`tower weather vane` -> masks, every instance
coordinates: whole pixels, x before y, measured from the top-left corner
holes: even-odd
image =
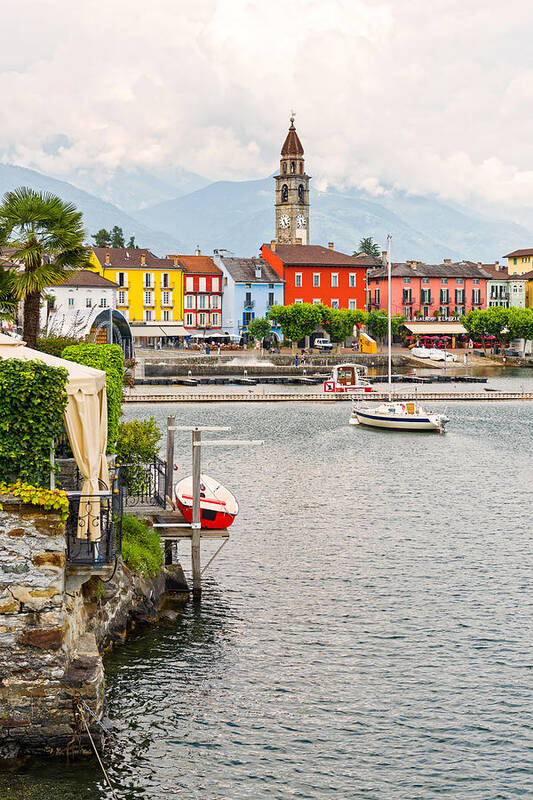
[[[290,120],[292,126],[294,124],[295,114],[296,112],[293,110],[291,110],[291,113]]]

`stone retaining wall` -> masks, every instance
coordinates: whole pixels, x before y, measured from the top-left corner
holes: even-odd
[[[71,746],[86,753],[89,743],[79,733],[79,723],[75,711],[75,699],[80,696],[100,720],[104,714],[104,674],[101,653],[105,647],[124,640],[128,629],[137,622],[154,622],[158,618],[164,597],[182,603],[187,597],[187,586],[180,565],[167,568],[151,581],[146,581],[119,562],[106,568],[69,568],[66,564],[66,543],[64,527],[58,514],[22,504],[11,496],[0,496],[0,609],[0,759],[11,759],[27,754],[54,755],[63,754]],[[89,718],[92,734],[101,745],[101,729]]]

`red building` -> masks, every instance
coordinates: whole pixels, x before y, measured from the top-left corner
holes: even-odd
[[[206,337],[209,331],[220,331],[222,324],[222,280],[223,274],[209,257],[201,254],[200,250],[196,250],[195,255],[172,255],[166,257],[172,259],[175,265],[180,267],[184,270],[183,279],[183,301],[184,305],[183,326],[190,334],[202,332]]]
[[[366,306],[366,276],[367,270],[381,263],[378,259],[362,254],[351,256],[334,250],[333,242],[327,248],[319,245],[286,244],[273,243],[262,246],[262,256],[271,265],[285,282],[284,305],[296,303],[322,303],[333,308],[359,309],[364,310]]]
[[[445,259],[442,264],[429,265],[413,261],[392,264],[391,275],[391,309],[393,315],[403,315],[410,320],[415,318],[428,319],[436,318],[436,311],[442,319],[460,316],[473,309],[485,308],[487,296],[487,281],[491,276],[478,265],[470,261],[454,262]],[[388,282],[386,265],[378,269],[369,271],[367,278],[368,288],[368,310],[377,309],[387,309],[388,299]]]

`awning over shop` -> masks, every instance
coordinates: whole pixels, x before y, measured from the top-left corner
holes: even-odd
[[[184,329],[182,325],[171,325],[167,324],[163,325],[140,325],[130,324],[130,327],[133,337],[143,337],[158,338],[165,337],[186,336],[190,333]]]
[[[414,322],[406,321],[403,326],[412,333],[420,336],[427,335],[456,335],[466,334],[467,332],[463,325],[457,322]]]

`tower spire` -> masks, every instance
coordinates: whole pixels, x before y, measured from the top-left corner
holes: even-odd
[[[275,177],[276,185],[276,239],[277,243],[296,244],[309,244],[309,176],[305,173],[304,156],[304,150],[294,126],[295,113],[292,109],[290,119],[290,126],[281,150],[280,173]]]

